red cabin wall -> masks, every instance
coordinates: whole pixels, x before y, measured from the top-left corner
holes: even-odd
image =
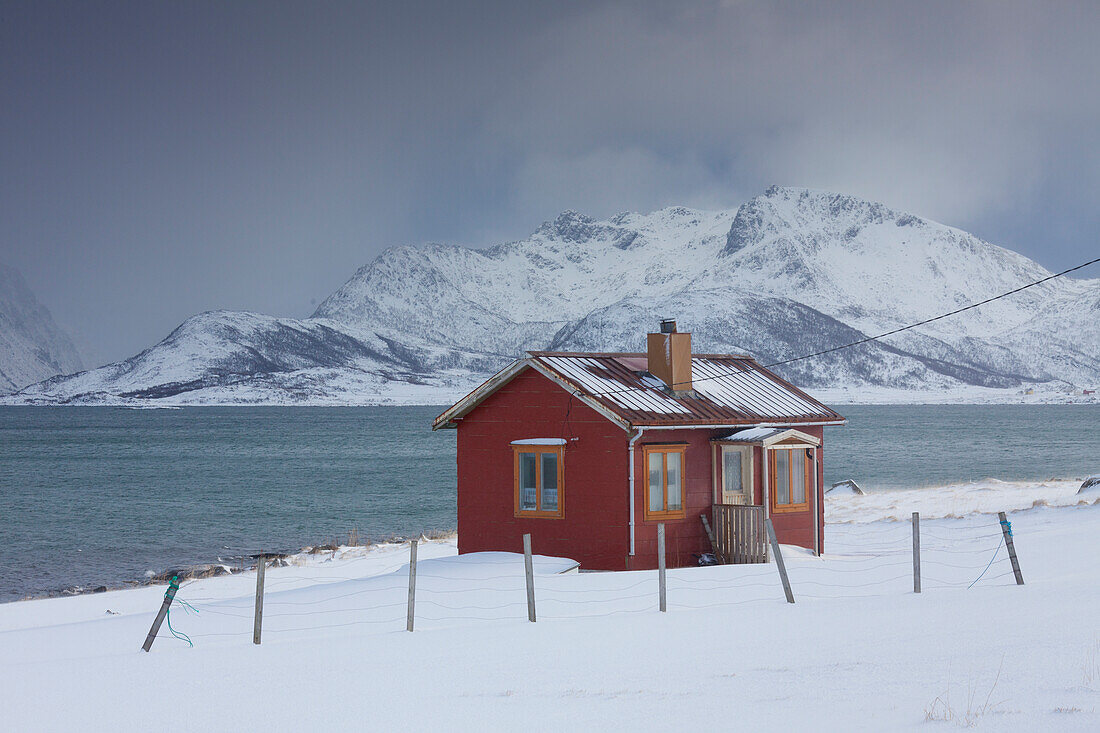
[[[630,569],[651,569],[657,567],[657,524],[663,521],[665,525],[666,545],[666,563],[668,567],[681,567],[697,565],[696,555],[713,551],[699,516],[705,514],[710,521],[714,493],[711,439],[729,431],[714,431],[702,429],[663,430],[647,430],[635,443],[635,471],[636,553],[629,563]],[[683,519],[646,521],[644,517],[647,474],[644,462],[644,445],[685,444],[683,474],[685,515]]]
[[[585,569],[625,570],[629,544],[627,489],[627,432],[533,369],[527,369],[493,393],[457,424],[458,530],[459,552],[498,551],[522,552],[522,535],[530,532],[535,553],[566,557],[578,560]],[[567,438],[563,459],[563,518],[515,517],[513,440],[530,438]]]
[[[666,520],[666,560],[669,568],[696,565],[696,555],[712,551],[699,516],[710,515],[714,496],[714,457],[712,439],[729,434],[730,429],[647,430],[635,443],[635,556],[629,556],[628,435],[622,428],[571,396],[569,392],[533,369],[526,369],[491,395],[457,423],[458,527],[459,552],[499,551],[522,552],[522,534],[531,533],[535,553],[577,559],[586,570],[655,569],[657,521],[644,520],[646,476],[643,447],[648,444],[685,443],[684,482],[685,518]],[[564,438],[563,518],[515,517],[514,472],[512,441],[531,438]],[[779,542],[813,548],[813,503],[806,512],[771,514]],[[755,502],[764,502],[762,449],[754,449]],[[824,530],[822,459],[817,462],[818,521],[822,539]],[[821,439],[822,427],[797,428]]]

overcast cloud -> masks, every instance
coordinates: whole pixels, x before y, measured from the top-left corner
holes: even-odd
[[[518,3],[181,4],[3,3],[0,20],[0,259],[18,267],[92,365],[125,357],[157,341],[189,314],[221,307],[300,317],[386,246],[432,240],[480,246],[522,237],[565,208],[600,216],[677,204],[705,208],[734,207],[774,183],[854,193],[972,231],[1057,269],[1096,255],[1100,192],[1100,3],[770,3],[744,1],[658,4],[588,2],[527,8]]]

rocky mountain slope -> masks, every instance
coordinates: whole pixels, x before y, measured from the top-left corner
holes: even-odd
[[[191,318],[162,343],[123,363],[33,386],[17,397],[26,401],[168,400],[178,402],[372,402],[453,396],[528,349],[639,351],[660,317],[677,317],[683,329],[693,331],[696,351],[751,353],[768,364],[883,332],[1013,289],[1051,274],[1035,262],[959,230],[850,196],[776,186],[734,210],[707,212],[674,207],[647,214],[624,213],[602,222],[568,211],[522,240],[481,250],[440,244],[388,249],[322,303],[310,319],[294,320],[240,313],[211,313]],[[887,339],[781,367],[778,371],[805,386],[942,390],[969,386],[1011,388],[1053,380],[1090,385],[1100,380],[1100,281],[1061,278],[973,310]]]
[[[69,337],[58,328],[48,310],[40,304],[18,271],[0,263],[0,393],[13,391],[57,374],[67,374],[81,369],[81,362]]]

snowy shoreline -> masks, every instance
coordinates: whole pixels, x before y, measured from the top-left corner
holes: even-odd
[[[909,522],[912,511],[921,511],[922,517],[938,519],[959,519],[979,514],[994,514],[999,511],[1016,512],[1037,507],[1060,507],[1094,503],[1100,496],[1080,495],[1076,493],[1085,476],[1069,478],[1053,478],[1043,481],[1006,481],[994,478],[937,486],[879,489],[870,484],[866,495],[832,494],[826,491],[826,526],[875,522]],[[38,592],[7,602],[11,603],[96,594],[163,584],[175,573],[181,581],[202,580],[254,572],[257,563],[247,555],[216,556],[210,561],[146,572],[143,577],[93,587],[75,586]],[[332,559],[368,553],[374,548],[394,547],[406,544],[409,538],[394,536],[382,540],[360,544],[316,544],[276,555],[275,566],[307,566]],[[453,530],[422,532],[419,539],[457,543],[457,532]]]
[[[415,634],[405,632],[409,547],[400,543],[342,549],[267,570],[262,645],[252,644],[255,572],[184,582],[170,616],[177,638],[163,628],[149,655],[138,651],[165,590],[160,586],[0,605],[0,702],[8,726],[22,730],[268,729],[272,730],[347,729],[367,720],[379,728],[637,730],[664,727],[674,704],[678,725],[728,729],[733,705],[739,726],[770,730],[810,725],[827,730],[927,730],[930,722],[993,730],[1096,730],[1100,697],[1100,573],[1094,564],[1100,491],[1077,495],[1072,482],[1042,482],[1029,487],[975,484],[925,493],[921,524],[923,593],[912,593],[910,527],[897,519],[913,509],[921,490],[838,497],[827,501],[826,554],[819,558],[793,547],[783,548],[797,603],[785,603],[774,564],[669,569],[667,614],[658,612],[656,572],[571,573],[566,559],[536,556],[534,573],[539,622],[527,621],[522,556],[504,552],[457,556],[454,538],[424,542],[419,553]],[[994,510],[1007,509],[1026,585],[1015,584]],[[178,719],[165,715],[164,690],[176,690],[194,703]]]
[[[59,589],[41,591],[0,604],[91,595],[151,586],[164,586],[174,574],[181,582],[230,576],[255,571],[257,564],[248,554],[218,556],[213,560],[163,569],[159,571],[148,570],[141,579],[126,579],[109,584],[100,584],[93,587],[74,585]],[[311,559],[327,556],[331,560],[337,553],[346,554],[350,551],[368,551],[373,548],[405,545],[409,539],[398,535],[381,540],[364,542],[360,544],[328,544],[306,545],[295,551],[268,553],[273,559],[269,564],[274,567],[308,564]],[[418,537],[423,541],[440,541],[457,540],[456,530],[422,532]]]

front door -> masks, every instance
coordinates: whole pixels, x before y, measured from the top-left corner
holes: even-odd
[[[721,446],[721,473],[720,482],[721,504],[752,505],[752,472],[751,447],[725,445]]]

